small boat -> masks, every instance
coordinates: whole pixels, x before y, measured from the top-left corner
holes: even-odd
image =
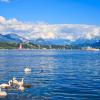
[[[100,49],[89,47],[88,47],[83,50],[94,51],[99,51]]]

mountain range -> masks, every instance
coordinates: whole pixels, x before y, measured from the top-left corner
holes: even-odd
[[[89,40],[83,39],[78,39],[75,41],[71,41],[67,39],[45,39],[41,38],[28,40],[24,38],[23,37],[16,34],[6,34],[4,35],[0,34],[0,42],[12,42],[17,43],[28,42],[39,45],[76,45],[81,47],[85,47],[89,46],[94,47],[100,47],[100,40],[94,39]]]

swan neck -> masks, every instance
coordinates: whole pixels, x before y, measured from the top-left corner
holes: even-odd
[[[10,81],[8,82],[10,87],[11,84]]]
[[[22,78],[22,82],[24,82],[24,78]]]
[[[1,89],[0,87],[0,91],[1,93]]]

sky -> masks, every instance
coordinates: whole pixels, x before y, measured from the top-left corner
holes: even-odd
[[[85,24],[96,25],[100,25],[100,0],[0,0],[0,15],[10,19],[11,18],[17,18],[18,20],[25,21],[30,21],[34,22],[41,21],[47,22],[51,24],[66,24],[64,23],[71,24]]]
[[[81,38],[86,39],[92,39],[97,38],[95,39],[100,39],[100,0],[0,0],[0,34],[5,34],[14,33],[24,37],[28,39],[40,38],[49,39],[57,39],[59,38],[64,39],[68,39],[72,41],[74,41]]]

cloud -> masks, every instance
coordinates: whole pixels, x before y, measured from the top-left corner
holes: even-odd
[[[0,23],[4,23],[3,24],[7,21],[6,20],[4,17],[0,16]]]
[[[74,41],[78,39],[86,39],[90,40],[96,38],[96,39],[100,39],[100,27],[98,26],[91,25],[87,25],[83,24],[84,25],[78,24],[51,24],[40,22],[36,23],[32,23],[19,21],[15,18],[11,19],[7,19],[1,16],[0,17],[0,34],[6,34],[10,33],[17,34],[24,37],[24,38],[29,39],[43,38],[44,39],[64,39]]]

